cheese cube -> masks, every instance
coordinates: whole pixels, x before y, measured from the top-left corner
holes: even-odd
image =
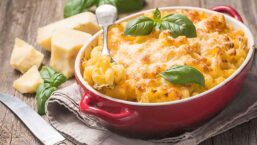
[[[24,41],[20,39],[16,38],[15,40],[15,44],[11,55],[10,63],[12,67],[18,70],[23,73],[27,71],[29,69],[34,65],[35,65],[38,67],[40,66],[43,60],[44,56],[42,53],[33,48],[34,47],[30,45]]]
[[[18,79],[13,82],[13,87],[21,93],[32,93],[36,92],[36,90],[43,81],[38,70],[38,67],[35,65],[33,66],[25,73]]]
[[[99,30],[99,26],[97,24],[96,18],[94,14],[90,12],[83,12],[85,13],[78,14],[74,16],[61,20],[38,29],[37,41],[39,45],[49,51],[51,51],[51,38],[54,33],[57,29],[61,29],[66,28],[73,29],[81,31],[92,34],[94,34]]]
[[[72,77],[74,74],[74,65],[76,56],[81,47],[86,43],[89,38],[91,38],[91,34],[86,33],[79,31],[71,29],[60,29],[55,32],[52,38],[52,50],[50,62],[50,66],[57,71],[63,74],[68,78]]]

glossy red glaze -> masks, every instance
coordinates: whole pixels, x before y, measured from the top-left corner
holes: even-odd
[[[80,103],[80,109],[82,112],[86,112],[90,114],[99,116],[106,121],[111,123],[112,124],[123,124],[124,122],[123,120],[132,116],[133,116],[133,112],[129,110],[129,109],[122,106],[120,106],[114,107],[115,103],[114,105],[109,102],[105,102],[104,100],[97,100],[100,98],[96,97],[93,97],[87,93],[84,93],[84,95]],[[109,105],[109,110],[110,112],[108,112],[103,109],[99,109],[99,108],[108,107]],[[115,113],[112,113],[113,109],[111,112],[110,109],[112,108],[116,111],[117,107],[119,112]],[[108,106],[107,106],[104,104],[108,104]],[[93,107],[93,106],[97,106],[98,107]],[[100,101],[100,105],[99,103]]]
[[[81,57],[76,60],[75,72],[76,80],[81,88],[81,93],[83,96],[80,105],[81,112],[94,115],[102,119],[105,126],[111,130],[127,136],[142,138],[155,138],[164,136],[168,134],[186,130],[196,126],[205,121],[217,113],[230,102],[241,87],[251,66],[254,54],[254,50],[252,50],[248,60],[243,68],[236,75],[221,86],[208,93],[175,102],[159,103],[148,104],[148,105],[137,103],[133,103],[112,98],[92,90],[92,87],[84,83],[79,70]],[[237,13],[236,17],[237,19],[241,18]],[[253,38],[251,38],[252,42]]]
[[[238,12],[233,8],[229,6],[217,6],[210,9],[218,12],[220,12],[228,14],[239,21],[243,22],[243,20]]]

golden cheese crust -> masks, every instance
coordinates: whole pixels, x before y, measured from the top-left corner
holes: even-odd
[[[180,13],[186,15],[193,22],[196,27],[197,34],[197,38],[187,38],[184,36],[180,36],[176,38],[171,37],[170,32],[166,31],[161,32],[157,30],[153,31],[150,35],[144,36],[124,36],[124,29],[127,23],[126,21],[112,26],[109,31],[109,40],[108,42],[111,54],[116,62],[123,65],[125,69],[125,79],[116,84],[113,88],[106,88],[101,90],[102,93],[117,98],[125,100],[148,103],[173,101],[189,97],[198,94],[211,88],[219,84],[232,74],[241,64],[244,60],[248,52],[247,42],[247,38],[242,30],[237,30],[227,23],[223,15],[222,14],[208,15],[204,12],[192,10],[174,10],[172,11],[162,11],[162,15],[164,16],[171,13]],[[160,77],[159,73],[175,65],[184,65],[191,66],[199,70],[204,75],[205,81],[205,87],[201,87],[195,84],[181,85],[174,84],[167,81]],[[86,58],[82,64],[82,72],[88,65]],[[102,38],[99,37],[97,49],[102,46]],[[146,13],[145,15],[152,18],[152,13]],[[90,77],[92,76],[84,76],[84,78]]]

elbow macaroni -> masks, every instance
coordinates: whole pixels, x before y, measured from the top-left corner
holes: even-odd
[[[99,36],[98,44],[91,52],[89,59],[82,62],[82,69],[84,78],[90,85],[95,87],[103,85],[114,85],[110,88],[104,88],[99,91],[112,97],[130,101],[143,102],[161,102],[172,101],[187,98],[212,88],[222,82],[234,72],[241,64],[244,60],[248,52],[247,39],[243,31],[235,29],[231,25],[227,23],[223,15],[219,14],[208,16],[205,12],[190,10],[174,10],[172,11],[163,11],[161,15],[166,15],[172,13],[180,13],[186,15],[196,25],[197,34],[197,38],[187,38],[183,36],[172,38],[169,32],[165,31],[161,32],[157,30],[146,36],[125,36],[123,32],[127,22],[116,24],[111,27],[109,33],[109,38],[108,43],[111,53],[117,64],[110,63],[110,58],[105,56],[101,56],[102,38]],[[201,71],[205,78],[205,87],[201,87],[195,84],[181,85],[172,84],[159,76],[159,73],[169,68],[174,65],[186,65],[191,66]],[[151,13],[146,13],[146,15],[151,17]]]
[[[101,47],[96,47],[91,51],[90,58],[88,61],[84,62],[84,66],[85,65],[83,74],[84,78],[89,84],[94,86],[95,88],[100,89],[104,86],[109,86],[109,87],[119,83],[123,79],[125,75],[124,71],[124,67],[122,65],[114,63],[111,63],[111,58],[108,56],[102,56],[101,53]]]

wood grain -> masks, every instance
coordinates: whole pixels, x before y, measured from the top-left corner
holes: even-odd
[[[64,2],[66,0],[0,0],[0,83],[1,81],[0,92],[8,93],[20,98],[35,109],[36,109],[34,95],[22,95],[14,90],[12,87],[12,82],[19,77],[20,73],[12,69],[9,64],[9,61],[15,37],[18,37],[27,41],[45,54],[44,64],[47,64],[49,60],[50,54],[39,47],[36,43],[36,34],[37,28],[57,20],[62,19]],[[246,24],[251,30],[256,38],[257,36],[257,0],[147,0],[147,6],[143,9],[146,9],[167,6],[175,6],[179,5],[194,6],[208,8],[219,5],[229,5],[236,8],[242,16]],[[15,145],[29,145],[40,144],[16,117],[0,103],[0,145],[4,145],[8,144]],[[237,127],[203,142],[201,145],[257,145],[257,118]],[[251,69],[257,73],[257,67]],[[255,66],[257,66],[257,62],[255,58]],[[66,144],[73,144],[67,141]]]

